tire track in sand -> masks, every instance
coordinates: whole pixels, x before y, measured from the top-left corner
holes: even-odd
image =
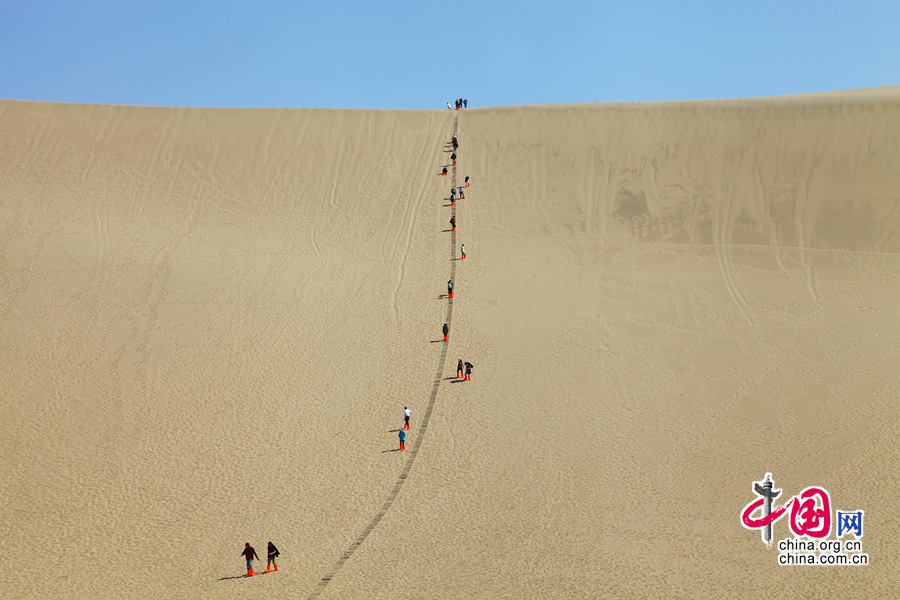
[[[727,172],[722,192],[722,204],[713,219],[713,244],[716,256],[725,284],[728,293],[750,327],[754,327],[755,325],[750,313],[750,306],[737,285],[729,254],[729,250],[731,246],[731,224],[733,204],[735,190]],[[729,172],[736,174],[740,159],[732,158],[733,165]]]
[[[424,201],[425,189],[432,176],[431,169],[423,169],[423,175],[418,189],[408,202],[407,206],[413,204],[409,212],[410,216],[409,220],[402,223],[400,232],[394,242],[391,253],[391,259],[395,257],[400,239],[405,237],[403,244],[403,254],[398,269],[396,283],[391,293],[390,305],[392,310],[395,322],[399,322],[398,296],[405,274],[407,261],[409,257],[412,241],[418,214]],[[423,150],[423,156],[427,156],[430,148],[437,144],[440,138],[440,132],[436,131],[434,135],[427,140],[427,146]],[[454,166],[453,173],[454,186],[456,175]],[[454,121],[454,132],[458,118]]]
[[[427,407],[423,415],[418,434],[410,449],[407,460],[394,485],[381,507],[365,528],[332,567],[330,571],[322,578],[308,597],[308,600],[315,600],[347,561],[379,523],[392,505],[407,479],[418,453],[428,427],[443,376],[448,349],[448,343],[443,343],[441,351],[439,361]],[[449,327],[452,323],[453,301],[452,297],[448,302],[446,321]],[[455,251],[456,239],[456,232],[451,230],[451,259]],[[457,186],[457,168],[452,166],[452,185]],[[451,277],[455,282],[456,272],[456,261],[451,260]],[[454,131],[458,131],[458,115],[454,120]],[[457,215],[455,204],[451,209],[453,218]]]

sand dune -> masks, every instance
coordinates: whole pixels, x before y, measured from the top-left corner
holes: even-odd
[[[0,550],[11,562],[0,578],[4,598],[307,598],[592,598],[889,597],[899,585],[897,540],[900,325],[900,87],[816,95],[727,101],[534,106],[428,111],[184,109],[0,101],[0,357]],[[816,484],[830,491],[835,509],[866,511],[863,545],[872,562],[866,567],[784,567],[738,519],[765,471],[788,496]],[[456,238],[449,231],[449,177],[439,176],[456,118],[462,142],[457,175],[474,181],[456,208]],[[240,549],[249,540],[261,554],[270,539],[282,550],[279,574],[244,579]],[[404,479],[411,453],[394,452],[404,404],[414,410],[409,443],[420,449]],[[456,269],[450,343],[439,341],[449,302],[441,296]],[[459,356],[477,365],[471,382],[452,380]],[[362,544],[352,547],[400,482],[402,487]],[[351,547],[354,551],[324,587],[319,583]],[[435,388],[433,411],[424,434],[420,424]],[[468,260],[453,261],[465,242]],[[447,363],[434,386],[443,351]],[[775,539],[790,535],[781,521]]]

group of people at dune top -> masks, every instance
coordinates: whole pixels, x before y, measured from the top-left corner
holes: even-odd
[[[456,110],[460,110],[462,108],[467,108],[468,100],[466,99],[459,98],[455,100],[455,106]],[[452,109],[451,105],[448,101],[447,106],[448,109]]]

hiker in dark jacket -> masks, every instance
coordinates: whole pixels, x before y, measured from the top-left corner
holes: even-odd
[[[270,572],[270,567],[274,567],[274,571],[278,572],[278,567],[275,560],[280,554],[276,546],[270,541],[268,542],[267,559],[267,566],[266,573]]]
[[[470,362],[466,362],[464,363],[465,369],[465,377],[463,377],[467,380],[470,380],[473,367],[473,366]]]

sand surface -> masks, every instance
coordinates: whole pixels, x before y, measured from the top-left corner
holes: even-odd
[[[900,87],[806,96],[684,103],[624,103],[409,111],[148,108],[0,101],[0,552],[7,560],[0,584],[3,598],[624,598],[893,597],[900,584],[900,461]],[[827,488],[836,510],[864,510],[866,567],[778,567],[777,554],[738,521],[755,482],[769,471],[788,497],[811,485]],[[447,206],[451,176],[439,176],[456,119],[462,145],[456,177],[472,176],[465,200]],[[248,540],[262,556],[269,539],[282,549],[279,573],[246,579],[240,553]],[[407,452],[395,451],[404,404],[414,410]],[[440,340],[450,304],[443,295],[452,273],[456,284],[449,343]],[[457,357],[476,364],[471,382],[454,380]],[[775,540],[790,536],[785,519],[775,525]]]

